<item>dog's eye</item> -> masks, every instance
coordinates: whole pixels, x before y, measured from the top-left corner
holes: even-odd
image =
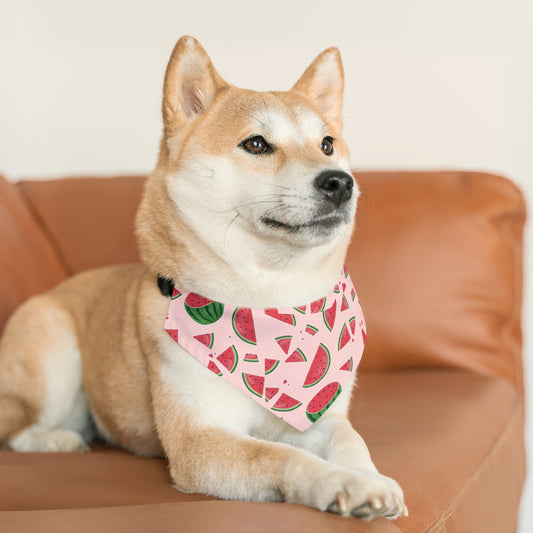
[[[334,149],[333,148],[333,143],[334,139],[330,136],[326,136],[322,141],[321,145],[321,149],[325,155],[329,156],[333,154]]]
[[[254,136],[247,139],[240,144],[240,146],[250,153],[255,154],[262,154],[269,151],[272,151],[272,148],[270,146],[262,136]]]

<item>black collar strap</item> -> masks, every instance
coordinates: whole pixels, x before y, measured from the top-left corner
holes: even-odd
[[[157,282],[159,289],[163,296],[167,296],[167,297],[171,296],[174,289],[174,282],[172,279],[164,278],[158,275]]]

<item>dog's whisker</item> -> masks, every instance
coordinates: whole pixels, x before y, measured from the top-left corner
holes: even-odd
[[[209,167],[202,162],[203,161],[198,160],[194,160],[194,163],[201,166],[210,172],[211,175],[213,175],[215,171],[214,170],[214,169]]]
[[[291,254],[287,259],[287,260],[283,266],[280,270],[277,277],[278,279],[289,264],[292,258],[293,258],[293,254]]]
[[[308,196],[303,196],[295,194],[288,194],[273,193],[269,194],[263,195],[251,198],[247,201],[222,211],[213,211],[218,214],[231,212],[238,208],[247,207],[258,204],[272,203],[276,203],[280,204],[284,201],[280,199],[282,198],[286,199],[289,198],[301,201],[312,201],[312,198]],[[295,205],[286,206],[285,204],[282,206],[275,206],[278,207],[298,207]],[[274,199],[266,199],[270,197],[274,197]]]
[[[307,196],[303,196],[295,194],[279,194],[277,195],[281,198],[292,198],[300,200],[308,200],[311,198]]]
[[[218,211],[213,210],[213,213],[220,214],[229,213],[227,212],[232,212],[237,209],[240,208],[256,204],[267,203],[279,203],[282,201],[278,200],[260,200],[256,201],[239,204],[232,207],[224,210]]]
[[[226,227],[223,236],[223,244],[225,250],[226,248],[226,238],[228,231],[230,227],[233,223],[240,215],[241,214],[237,211],[236,210],[236,214],[231,220]]]
[[[241,207],[244,207],[258,204],[269,203],[281,203],[281,200],[260,200],[256,201],[253,201],[240,204],[237,205],[232,208],[233,209]]]
[[[283,209],[286,209],[286,211],[290,211],[292,208],[297,207],[294,205],[280,205],[282,206],[277,206],[270,209],[266,211],[265,212],[262,216],[262,217],[271,215],[276,211]]]
[[[293,189],[292,188],[288,186],[280,185],[280,184],[265,182],[254,182],[257,184],[261,184],[274,187],[283,188],[289,190]]]
[[[268,212],[266,212],[258,218],[258,221],[260,221],[266,217],[266,218],[270,218],[272,215],[272,213]],[[282,218],[283,218],[285,213],[290,210],[285,206],[281,206],[286,210],[279,212],[277,212],[277,215]]]

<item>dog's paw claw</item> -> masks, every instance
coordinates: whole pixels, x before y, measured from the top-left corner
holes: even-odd
[[[403,501],[403,494],[398,484],[393,480],[373,471],[356,470],[352,471],[339,469],[312,484],[313,490],[313,499],[308,504],[316,508],[344,516],[352,516],[368,520],[380,517],[394,519],[406,513],[406,508]]]
[[[378,499],[380,498],[373,497],[371,498],[370,498],[368,502],[372,509],[376,510],[381,508],[382,506],[382,502]]]
[[[351,515],[355,517],[369,520],[377,514],[371,503],[367,502],[351,510]]]
[[[348,510],[345,496],[343,492],[339,491],[336,495],[336,499],[327,507],[327,511],[332,513],[339,514],[346,514]]]
[[[332,513],[337,514],[341,514],[340,508],[338,503],[337,501],[333,501],[327,508],[326,511]]]
[[[347,513],[348,509],[345,496],[343,492],[338,492],[336,495],[336,500],[340,510],[342,514]]]

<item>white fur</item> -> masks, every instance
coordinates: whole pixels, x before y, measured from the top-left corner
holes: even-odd
[[[300,135],[304,138],[310,138],[320,142],[327,134],[327,126],[322,118],[308,109],[303,107],[299,107],[294,110],[294,113],[298,122],[298,128]]]
[[[265,109],[254,113],[251,117],[251,131],[261,134],[272,143],[279,146],[284,146],[292,143],[301,147],[310,142],[318,146],[322,140],[327,134],[327,129],[326,125],[321,117],[307,108],[299,107],[289,110],[285,110],[266,104]]]
[[[81,356],[73,332],[65,329],[63,337],[55,339],[56,343],[40,354],[40,360],[42,367],[42,372],[45,382],[45,401],[37,423],[24,430],[9,441],[9,448],[18,451],[88,451],[85,441],[92,439],[92,433],[89,421],[89,408],[82,384]]]
[[[282,146],[292,142],[302,146],[305,141],[306,136],[302,135],[298,124],[291,120],[287,113],[279,109],[275,109],[270,106],[265,106],[264,110],[256,112],[251,118],[251,122],[255,125],[256,130],[261,132],[268,140],[274,144]]]

